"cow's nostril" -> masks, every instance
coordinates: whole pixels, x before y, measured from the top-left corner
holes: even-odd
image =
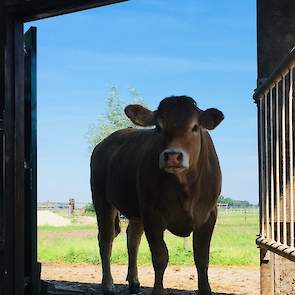
[[[182,152],[167,151],[163,153],[163,159],[165,163],[172,165],[178,165],[182,163],[183,161],[184,156]]]
[[[180,152],[177,156],[177,158],[178,162],[182,162],[183,158],[183,154],[181,153]]]

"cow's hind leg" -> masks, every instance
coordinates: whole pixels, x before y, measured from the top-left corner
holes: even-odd
[[[138,278],[137,259],[139,246],[143,232],[143,226],[141,222],[140,221],[136,221],[130,220],[127,229],[127,237],[128,259],[128,270],[127,279],[129,286],[130,293],[135,294],[139,293],[140,291],[140,284]]]
[[[102,207],[98,215],[98,226],[99,228],[98,239],[100,251],[102,270],[102,288],[103,294],[108,295],[115,294],[115,288],[114,286],[110,268],[110,258],[111,256],[113,239],[118,235],[120,231],[118,211],[110,205]]]
[[[208,275],[209,253],[210,243],[217,216],[217,211],[212,212],[209,218],[206,223],[201,226],[193,232],[193,240],[194,258],[198,273],[198,295],[210,295],[212,294],[208,279]]]

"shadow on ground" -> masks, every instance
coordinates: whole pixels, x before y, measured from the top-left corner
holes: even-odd
[[[47,281],[43,283],[44,294],[46,294],[46,290],[48,295],[79,295],[77,294],[86,295],[102,295],[101,288],[100,284],[82,283],[77,282],[57,281]],[[127,285],[120,284],[116,284],[116,290],[118,295],[130,295]],[[182,294],[187,295],[193,294],[196,295],[197,293],[192,291],[173,289],[167,289],[168,294],[178,295]],[[148,287],[142,287],[141,290],[142,290],[139,294],[145,295],[151,293],[152,288]],[[213,295],[236,295],[233,293],[219,293],[213,292]]]

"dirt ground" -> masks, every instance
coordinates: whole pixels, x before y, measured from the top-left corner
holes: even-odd
[[[64,226],[69,225],[71,224],[71,220],[68,218],[66,218],[47,210],[38,210],[37,215],[37,222],[38,226],[44,225],[59,226]]]
[[[84,264],[73,265],[42,263],[42,280],[51,281],[51,287],[58,293],[50,293],[53,294],[101,294],[100,289],[101,271],[99,266]],[[259,267],[213,267],[209,268],[209,275],[211,286],[216,295],[226,294],[227,295],[259,295]],[[178,294],[193,294],[196,289],[197,279],[195,268],[192,266],[169,266],[165,272],[164,285],[169,291],[169,293]],[[112,265],[112,272],[118,293],[124,295],[129,293],[125,280],[127,271],[127,266],[123,265]],[[139,268],[139,278],[143,287],[143,294],[149,294],[153,283],[153,270],[151,266],[144,266]]]

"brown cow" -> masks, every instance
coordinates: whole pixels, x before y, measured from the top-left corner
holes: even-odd
[[[98,144],[93,152],[91,160],[91,186],[94,206],[96,211],[99,230],[98,236],[103,273],[102,288],[104,294],[116,294],[110,270],[110,259],[113,239],[120,233],[120,227],[118,215],[119,211],[130,220],[127,230],[128,262],[128,272],[127,276],[130,292],[138,294],[140,287],[137,271],[137,256],[139,244],[144,230],[150,247],[155,275],[154,287],[152,294],[164,294],[163,283],[163,275],[168,262],[168,251],[162,235],[166,229],[178,236],[187,237],[193,232],[193,238],[194,260],[197,266],[199,294],[212,294],[208,280],[208,266],[210,241],[217,215],[217,201],[221,188],[221,173],[218,159],[211,139],[207,130],[214,129],[224,118],[222,113],[216,109],[208,109],[204,111],[198,108],[194,100],[186,96],[174,96],[163,99],[156,111],[151,111],[139,105],[129,105],[125,108],[125,112],[132,122],[140,126],[157,126],[152,129],[138,129],[130,128],[117,131]]]

